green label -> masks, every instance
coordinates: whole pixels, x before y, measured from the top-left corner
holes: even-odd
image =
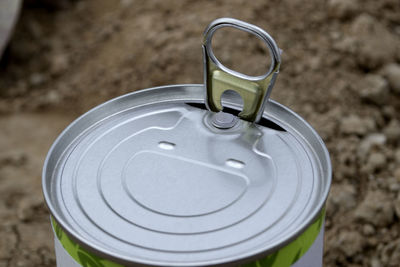
[[[321,213],[314,223],[310,226],[296,239],[292,242],[276,252],[266,257],[251,263],[241,265],[238,267],[290,267],[304,255],[312,245],[320,232],[325,216],[325,209],[323,209]],[[52,223],[55,234],[64,248],[72,258],[84,267],[124,267],[123,265],[101,258],[86,250],[77,243],[72,240],[62,229],[52,217]]]
[[[72,258],[84,267],[123,267],[125,266],[110,261],[99,257],[92,253],[86,250],[77,243],[70,238],[61,228],[54,219],[52,216],[52,223],[55,234],[60,242],[64,248]]]
[[[315,240],[320,232],[325,216],[325,209],[323,209],[321,213],[314,223],[304,232],[295,240],[276,252],[264,258],[248,264],[240,265],[240,267],[289,267],[299,260],[309,249],[313,244]]]

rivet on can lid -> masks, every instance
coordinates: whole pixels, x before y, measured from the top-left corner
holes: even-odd
[[[227,129],[231,128],[237,124],[238,118],[235,116],[229,113],[221,112],[217,112],[219,113],[214,114],[212,118],[212,125],[220,129]]]

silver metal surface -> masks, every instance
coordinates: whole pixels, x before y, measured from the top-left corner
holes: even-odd
[[[211,112],[186,103],[204,104],[204,85],[175,85],[143,90],[116,98],[93,109],[76,120],[56,140],[47,157],[43,171],[43,189],[47,205],[55,219],[69,235],[87,249],[113,261],[134,266],[231,266],[250,261],[277,250],[289,243],[302,233],[314,220],[320,212],[326,200],[331,180],[331,168],[328,153],[321,139],[303,119],[285,107],[270,100],[263,117],[282,127],[281,131],[239,120],[234,127],[222,130],[210,125]],[[239,99],[229,94],[224,105],[231,108],[240,110]]]
[[[239,119],[235,116],[229,113],[221,112],[217,112],[219,113],[213,114],[212,119],[212,125],[218,128],[223,129],[227,129],[231,128],[237,124],[238,120]]]
[[[13,29],[16,23],[21,7],[21,0],[1,0],[0,3],[0,59],[3,53],[3,52],[6,47],[9,40],[12,34]]]
[[[243,99],[243,110],[238,115],[243,119],[252,122],[258,122],[261,118],[278,74],[281,61],[280,50],[272,37],[264,30],[254,25],[232,18],[221,18],[213,21],[206,29],[204,33],[203,51],[204,78],[206,89],[206,104],[209,110],[216,112],[222,111],[222,107],[220,103],[222,94],[228,90],[235,90]],[[238,29],[253,34],[266,44],[271,56],[270,68],[266,74],[258,76],[251,76],[237,72],[224,66],[215,56],[212,49],[212,37],[217,30],[225,27],[229,27]]]
[[[264,30],[256,26],[236,19],[230,18],[219,18],[210,23],[206,29],[204,33],[204,39],[203,43],[207,53],[213,63],[217,65],[221,69],[227,73],[245,80],[256,81],[264,79],[271,75],[272,73],[281,62],[280,50],[277,45],[273,38]],[[213,52],[211,42],[214,34],[219,28],[229,27],[234,28],[253,34],[265,43],[271,55],[271,59],[270,66],[268,72],[263,75],[257,76],[250,76],[230,69],[224,66],[215,56]]]

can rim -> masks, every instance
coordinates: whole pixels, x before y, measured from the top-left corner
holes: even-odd
[[[50,148],[45,160],[42,172],[42,188],[45,201],[51,215],[68,235],[89,251],[121,264],[130,264],[134,263],[140,266],[168,266],[188,266],[187,262],[169,262],[168,264],[158,261],[137,258],[134,262],[129,258],[107,251],[103,248],[84,239],[79,234],[66,224],[65,224],[52,204],[51,197],[46,187],[46,174],[50,160],[57,145],[67,132],[79,122],[83,118],[89,114],[113,102],[116,102],[128,96],[145,93],[150,91],[189,87],[204,87],[204,84],[179,84],[175,85],[171,85],[154,87],[136,91],[113,98],[91,109],[80,116],[65,128],[56,139]],[[288,238],[278,244],[272,244],[273,249],[268,249],[262,246],[257,249],[239,254],[235,256],[226,257],[222,260],[220,259],[197,262],[191,262],[189,266],[227,266],[231,262],[248,262],[274,252],[289,244],[304,232],[318,217],[325,204],[330,189],[332,178],[332,168],[329,153],[324,142],[311,125],[296,113],[287,107],[271,99],[270,99],[263,113],[263,117],[268,114],[268,118],[281,124],[283,122],[268,112],[272,105],[276,109],[284,111],[302,123],[311,133],[319,144],[326,161],[326,170],[323,175],[326,176],[326,185],[320,201],[316,205],[316,207],[307,220]],[[290,127],[289,123],[284,126]]]

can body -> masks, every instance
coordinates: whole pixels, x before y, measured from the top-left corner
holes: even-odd
[[[214,113],[204,110],[203,85],[176,85],[143,90],[116,98],[97,107],[80,117],[67,128],[55,142],[48,155],[43,171],[43,190],[52,218],[58,267],[73,266],[99,266],[110,267],[133,266],[196,266],[321,267],[322,262],[325,204],[331,182],[331,166],[325,145],[310,125],[292,111],[273,101],[267,105],[262,119],[257,125],[239,120],[235,126],[228,130],[215,128],[212,124]],[[228,94],[224,105],[234,113],[241,108],[237,96]]]

